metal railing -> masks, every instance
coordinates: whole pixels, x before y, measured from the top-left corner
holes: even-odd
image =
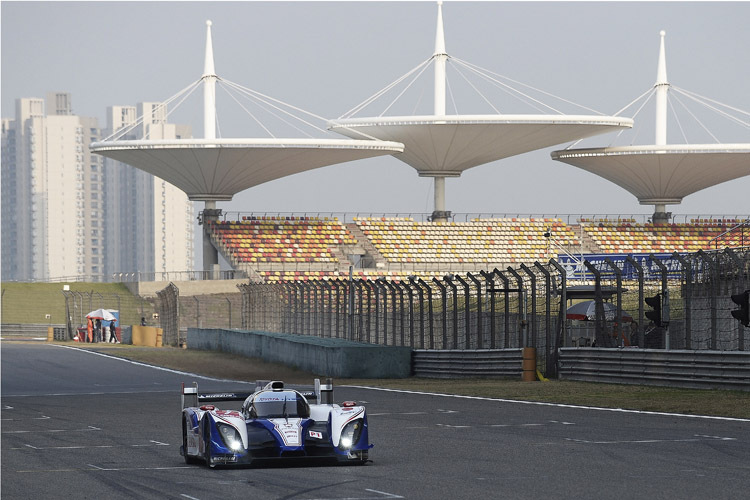
[[[221,214],[222,221],[241,221],[244,217],[270,221],[295,218],[326,219],[332,220],[337,218],[340,223],[352,222],[356,219],[378,218],[408,218],[418,222],[424,222],[429,220],[433,213],[411,212],[274,212],[270,211],[257,212],[228,211]],[[497,219],[530,218],[538,219],[553,218],[560,219],[567,224],[577,225],[582,220],[589,222],[603,222],[634,221],[640,223],[647,223],[651,221],[652,214],[609,214],[603,213],[579,214],[557,213],[519,213],[508,212],[504,213],[451,213],[449,220],[453,222],[468,222],[478,219]],[[689,223],[693,221],[706,221],[705,224],[718,224],[728,220],[750,220],[750,214],[675,214],[670,217],[672,223]]]

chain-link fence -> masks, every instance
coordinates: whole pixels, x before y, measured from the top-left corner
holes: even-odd
[[[592,276],[597,309],[593,323],[595,335],[594,345],[606,347],[633,345],[650,348],[701,350],[727,350],[742,351],[748,349],[745,327],[731,315],[731,310],[739,307],[730,300],[732,295],[741,293],[750,287],[750,248],[707,252],[701,251],[691,254],[674,253],[670,256],[652,256],[639,262],[631,258],[608,258],[596,263],[584,262]],[[655,310],[645,303],[649,300],[661,307],[661,314],[657,321],[649,320],[649,312],[655,317]],[[605,301],[608,297],[616,311],[608,315],[604,310]]]
[[[337,338],[384,345],[408,346],[417,349],[492,349],[530,346],[538,348],[540,364],[550,372],[554,371],[556,350],[562,340],[559,327],[561,300],[556,290],[564,271],[552,265],[535,263],[533,267],[522,266],[520,272],[512,270],[447,275],[427,281],[420,277],[412,276],[405,280],[370,279],[297,281],[274,284],[248,284],[239,286],[242,293],[242,327],[246,329]]]
[[[734,306],[729,296],[750,288],[750,248],[689,254],[652,255],[647,259],[613,255],[594,262],[583,261],[575,272],[555,261],[463,274],[447,274],[437,279],[411,276],[404,280],[378,279],[331,279],[238,285],[239,293],[181,297],[173,283],[159,293],[159,310],[165,345],[183,344],[185,327],[236,328],[351,340],[384,345],[407,346],[417,349],[473,350],[536,347],[539,370],[551,377],[556,373],[558,348],[576,346],[619,347],[635,346],[660,349],[747,350],[746,330],[730,313]],[[652,321],[654,312],[645,300],[658,296],[663,310],[657,321]],[[572,308],[591,301],[592,313],[583,316],[571,314]]]
[[[567,346],[623,347],[632,346],[662,349],[746,350],[744,327],[731,316],[731,295],[747,290],[750,249],[656,257],[639,261],[629,256],[611,256],[597,262],[584,261],[576,282],[568,282],[568,271],[555,261],[462,275],[452,274],[426,281],[416,275],[402,281],[385,279],[319,280],[240,285],[242,296],[242,328],[257,330],[347,339],[384,345],[410,346],[419,349],[482,349],[536,347],[540,369],[551,375],[555,372],[557,348]],[[650,319],[651,310],[645,303],[647,297],[661,296],[663,307],[662,316],[655,322]],[[592,304],[592,313],[581,318],[567,313],[572,304],[589,300]]]
[[[174,346],[182,346],[186,344],[186,335],[181,333],[180,324],[179,290],[177,286],[170,282],[165,288],[157,292],[160,327],[162,328],[162,341],[163,345]]]

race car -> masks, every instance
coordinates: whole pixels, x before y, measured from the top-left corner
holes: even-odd
[[[340,463],[361,464],[368,462],[368,452],[373,446],[369,441],[366,409],[350,401],[333,404],[333,387],[330,378],[324,385],[316,378],[313,391],[302,391],[286,388],[282,381],[258,382],[253,393],[226,393],[198,394],[197,382],[191,387],[182,385],[182,442],[180,453],[188,464],[204,462],[210,467],[218,465],[253,464],[264,461],[284,459],[310,459],[327,460]],[[204,402],[243,401],[240,410],[225,410]],[[309,404],[314,400],[318,404]]]

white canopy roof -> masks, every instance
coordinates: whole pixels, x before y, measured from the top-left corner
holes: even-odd
[[[336,139],[181,139],[156,141],[148,140],[133,140],[98,142],[91,145],[91,151],[138,168],[161,178],[187,193],[191,200],[212,201],[230,201],[233,195],[251,187],[290,175],[337,163],[403,152],[403,144],[383,141]]]
[[[615,130],[632,127],[632,119],[619,117],[574,115],[456,115],[430,116],[409,116],[337,119],[328,122],[328,128],[343,135],[357,139],[371,137],[386,141],[396,141],[404,144],[406,150],[395,157],[414,167],[422,176],[458,176],[467,169],[500,159],[555,145]]]
[[[551,155],[553,159],[567,163],[598,175],[620,186],[636,196],[641,204],[678,204],[686,196],[708,187],[744,176],[750,175],[750,144],[701,144],[697,145],[662,145],[597,148],[554,151]]]

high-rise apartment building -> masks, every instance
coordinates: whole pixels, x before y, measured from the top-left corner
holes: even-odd
[[[109,260],[108,271],[114,273],[144,273],[147,278],[153,273],[159,279],[161,273],[190,270],[194,267],[193,238],[195,223],[193,203],[189,201],[186,194],[169,183],[131,166],[105,157],[104,163],[108,178],[114,180],[107,188],[108,193],[119,193],[109,212],[108,223],[117,221],[120,246],[108,254]],[[114,106],[107,108],[107,136],[128,126],[133,129],[119,139],[174,139],[191,137],[190,126],[167,124],[167,108],[157,103],[141,103],[137,106]],[[139,116],[143,120],[137,123]]]
[[[193,208],[186,195],[173,186],[126,165],[117,164],[89,152],[89,144],[102,138],[97,118],[81,117],[73,114],[70,93],[48,93],[46,101],[37,97],[16,99],[15,119],[2,119],[2,280],[41,281],[64,279],[107,281],[116,273],[182,271],[193,269]],[[133,138],[156,134],[162,138],[189,136],[190,128],[166,123],[166,113],[150,113],[147,121]],[[136,107],[113,107],[111,116],[108,109],[108,129],[113,130],[135,121]],[[143,104],[143,109],[159,108],[153,104]]]

